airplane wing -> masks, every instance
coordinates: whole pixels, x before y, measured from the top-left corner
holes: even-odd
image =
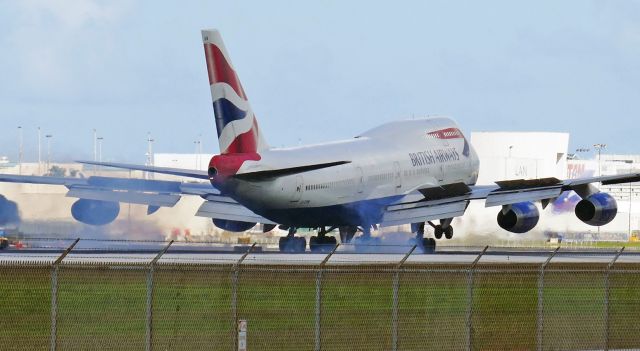
[[[629,174],[561,180],[554,178],[543,178],[539,179],[499,181],[494,185],[480,186],[468,186],[462,183],[457,183],[443,186],[422,188],[407,195],[398,202],[387,207],[383,216],[381,225],[387,226],[421,222],[432,220],[462,216],[471,200],[485,200],[485,207],[506,206],[521,202],[528,202],[541,201],[544,208],[563,192],[573,190],[583,198],[599,191],[592,183],[601,183],[605,185],[640,181],[640,173],[631,173]]]
[[[122,163],[103,162],[87,161],[76,161],[77,163],[91,165],[103,166],[108,167],[142,171],[156,173],[164,174],[187,177],[199,179],[204,179],[209,180],[208,172],[204,171],[165,167],[148,166],[142,165]]]
[[[32,176],[10,175],[0,174],[0,182],[57,185],[65,186],[68,190],[65,196],[82,199],[117,202],[148,205],[148,215],[155,212],[161,207],[173,207],[183,195],[199,196],[205,200],[196,214],[197,216],[246,222],[254,222],[266,224],[274,224],[274,223],[254,213],[234,200],[223,195],[209,183],[193,183],[173,181],[138,179],[92,176],[87,178]]]

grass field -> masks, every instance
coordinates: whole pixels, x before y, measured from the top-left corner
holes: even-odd
[[[452,350],[465,349],[470,326],[472,348],[479,350],[531,350],[536,348],[538,317],[538,266],[501,266],[480,266],[473,276],[473,290],[469,290],[467,272],[453,267],[431,267],[427,272],[410,265],[399,277],[398,308],[398,350]],[[640,266],[621,266],[609,275],[609,321],[607,330],[605,299],[606,281],[602,266],[551,265],[544,277],[542,308],[542,338],[545,350],[568,349],[603,349],[607,334],[610,348],[640,348],[640,272],[635,272]],[[121,267],[93,267],[73,265],[60,267],[58,278],[57,344],[60,350],[141,350],[145,347],[147,279],[146,269]],[[232,311],[232,275],[228,267],[158,266],[154,273],[152,328],[153,350],[232,350],[234,346],[235,323]],[[263,266],[245,266],[239,274],[237,318],[248,320],[248,350],[313,350],[315,344],[316,272],[309,267]],[[331,267],[322,273],[321,346],[323,350],[391,350],[394,272],[380,266],[360,267]],[[0,350],[43,350],[49,348],[51,327],[51,269],[47,267],[6,266],[0,266]],[[468,310],[470,296],[472,309]]]

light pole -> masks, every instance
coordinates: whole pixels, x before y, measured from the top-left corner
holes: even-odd
[[[45,136],[47,140],[47,172],[51,171],[50,170],[51,160],[51,138],[54,137],[50,134],[45,135]]]
[[[599,143],[593,145],[596,150],[597,150],[598,154],[598,175],[600,178],[601,174],[601,150],[604,148],[606,148],[606,144]],[[598,239],[600,238],[600,226],[597,227]]]
[[[94,127],[93,132],[93,161],[96,162],[97,160],[97,131]],[[97,167],[94,163],[93,168],[95,173],[97,169]]]
[[[153,145],[154,139],[151,138],[151,134],[152,133],[148,132],[147,139],[148,146],[147,155],[147,165],[152,166],[153,166],[154,162],[153,161]],[[147,172],[147,178],[149,178],[153,179],[153,173]]]
[[[628,222],[629,238],[631,238],[632,231],[631,224],[631,213],[632,193],[632,184],[633,183],[629,182],[629,206],[628,213],[629,211],[628,218]],[[628,160],[629,168],[629,173],[633,172],[632,171],[632,166],[633,162],[632,160]]]
[[[102,162],[102,143],[104,139],[103,137],[99,137],[97,138],[98,144],[98,158],[99,162]]]
[[[508,177],[508,164],[511,158],[511,153],[514,146],[513,145],[509,145],[508,148],[508,156],[505,160],[505,179],[509,178]]]
[[[601,150],[605,148],[608,145],[599,143],[593,145],[596,150],[597,150],[598,154],[598,176],[601,176]]]
[[[42,175],[41,162],[42,164],[41,157],[41,128],[39,127],[37,128],[38,134],[38,175]]]
[[[631,212],[632,192],[632,183],[630,182],[628,183],[629,187],[629,192],[628,196],[629,200],[628,213],[628,226],[629,240],[631,237],[632,232],[631,223]],[[627,163],[629,166],[629,175],[630,173],[631,175],[632,171],[633,160],[624,160],[623,162]]]
[[[195,146],[195,165],[196,169],[199,169],[200,165],[200,153],[199,155],[200,147],[200,140],[197,140],[193,142]]]
[[[628,183],[629,187],[628,200],[629,200],[628,211],[628,230],[629,238],[631,238],[631,212],[632,190],[632,183],[630,182]],[[625,163],[629,165],[628,173],[631,174],[632,170],[633,160],[612,160],[612,162],[620,162]]]
[[[198,154],[198,169],[201,169],[202,163],[202,134],[199,134],[198,137],[198,149],[199,147]]]
[[[18,143],[19,141],[18,150],[18,163],[19,173],[21,176],[22,172],[22,168],[23,148],[23,131],[21,126],[17,126],[18,130],[19,137]]]

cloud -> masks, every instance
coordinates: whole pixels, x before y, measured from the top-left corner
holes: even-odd
[[[0,37],[8,54],[2,60],[3,66],[8,67],[8,76],[4,88],[13,92],[20,97],[29,97],[56,98],[72,96],[86,89],[86,82],[102,61],[109,57],[109,43],[113,30],[129,12],[132,2],[116,1],[76,0],[72,1],[58,0],[27,0],[13,3],[14,8],[10,10],[15,15],[4,37]]]
[[[72,29],[79,29],[89,24],[97,23],[107,24],[116,22],[123,15],[125,8],[125,2],[117,1],[75,0],[28,0],[18,2],[25,20],[30,23],[46,23],[52,20],[54,24],[63,26]]]

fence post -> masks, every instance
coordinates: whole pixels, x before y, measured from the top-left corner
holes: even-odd
[[[80,238],[77,238],[68,248],[64,250],[62,254],[52,263],[51,280],[51,319],[50,350],[55,351],[57,348],[57,307],[58,283],[58,271],[59,265],[63,260],[71,251],[76,245],[79,242]]]
[[[418,245],[413,245],[413,247],[409,250],[398,264],[397,264],[395,273],[394,274],[393,285],[392,320],[392,350],[397,351],[398,347],[398,334],[399,312],[399,285],[400,271],[405,262],[414,251]]]
[[[234,332],[233,338],[234,342],[234,350],[238,350],[238,323],[237,302],[238,288],[239,272],[239,268],[242,263],[245,259],[253,250],[258,242],[254,242],[248,249],[239,259],[234,265],[232,269],[232,290],[231,301],[232,319],[234,324],[233,328]]]
[[[474,276],[473,276],[476,266],[481,258],[486,252],[489,247],[487,244],[479,254],[468,269],[467,272],[467,311],[466,315],[467,337],[466,344],[467,342],[467,350],[472,350],[472,332],[473,294]]]
[[[167,251],[174,241],[175,240],[171,240],[154,258],[148,265],[147,277],[147,281],[146,312],[146,338],[145,347],[146,351],[152,351],[152,325],[153,299],[153,279],[154,267],[157,262]]]
[[[537,350],[539,351],[543,350],[543,343],[544,309],[543,303],[544,279],[544,275],[546,267],[557,253],[561,249],[559,245],[550,255],[547,259],[541,266],[539,274],[538,284],[537,299]]]
[[[609,277],[610,271],[613,266],[624,250],[626,248],[623,246],[616,254],[612,260],[608,263],[605,273],[605,302],[604,300],[605,308],[605,342],[604,351],[609,350],[610,318],[610,308],[609,304],[610,292],[610,286]]]
[[[320,264],[316,273],[316,289],[315,312],[315,342],[314,351],[321,351],[321,310],[322,282],[322,270],[326,264],[336,251],[340,244],[338,242],[334,247],[330,253],[326,256]]]

